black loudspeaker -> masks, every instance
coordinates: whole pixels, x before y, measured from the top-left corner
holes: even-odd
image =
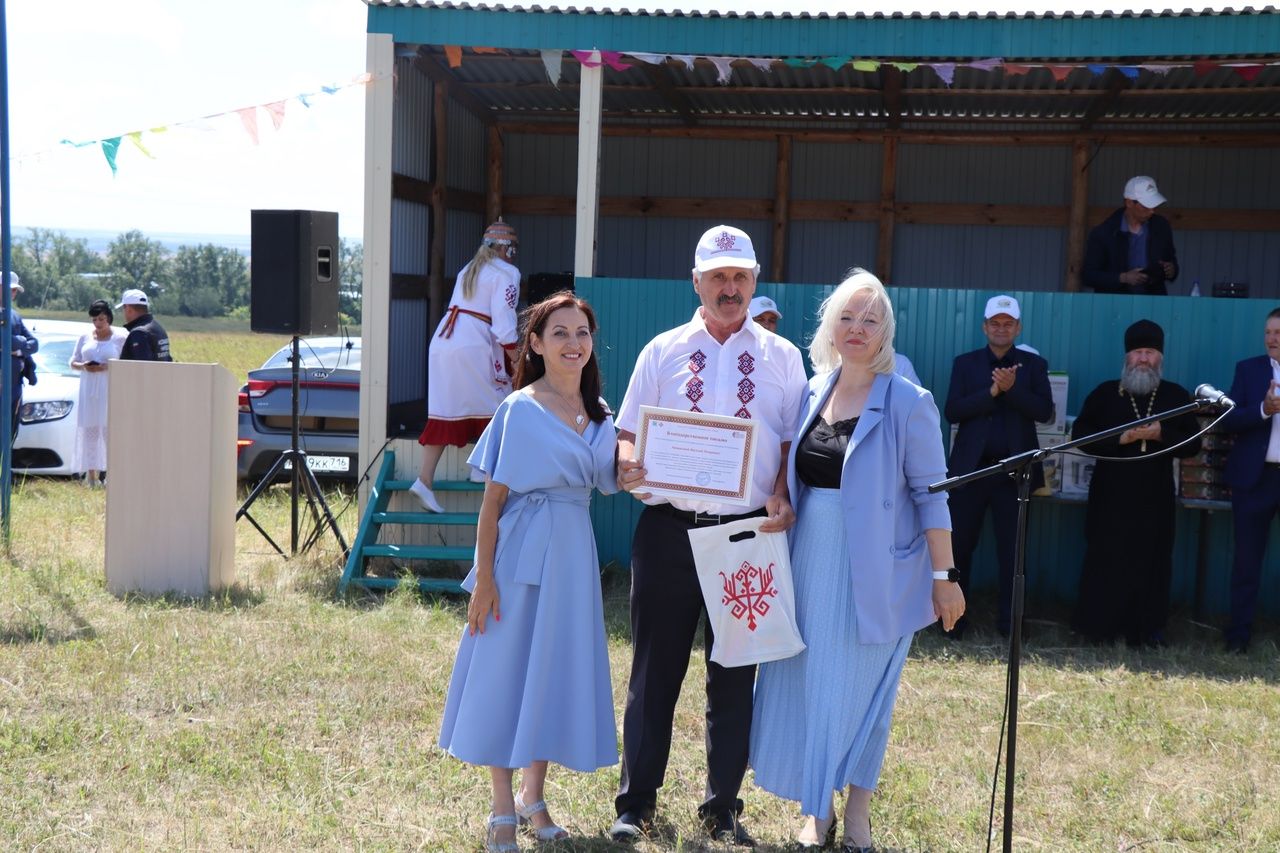
[[[302,210],[252,210],[251,215],[251,331],[293,335],[333,334],[337,332],[339,272],[338,214],[334,212]]]

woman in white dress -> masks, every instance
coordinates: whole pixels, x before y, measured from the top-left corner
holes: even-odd
[[[514,228],[500,219],[485,229],[482,244],[473,258],[458,274],[451,300],[428,348],[428,420],[418,442],[424,447],[419,476],[410,489],[429,512],[444,512],[430,487],[445,445],[462,446],[474,442],[485,430],[500,403],[512,391],[508,361],[515,348],[517,327],[516,307],[519,296],[520,273],[512,263],[518,250],[518,239]]]
[[[120,356],[126,336],[124,331],[112,328],[113,314],[109,302],[98,300],[91,304],[88,312],[94,328],[78,340],[70,361],[71,368],[82,371],[77,409],[76,468],[86,474],[86,484],[91,488],[99,485],[99,473],[105,473],[107,456],[108,361]]]

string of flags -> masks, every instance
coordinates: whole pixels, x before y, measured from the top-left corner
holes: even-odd
[[[850,55],[800,58],[746,57],[616,51],[569,50],[569,55],[585,67],[606,66],[619,72],[634,67],[624,57],[654,65],[662,64],[669,60],[679,62],[692,71],[697,60],[710,63],[716,70],[718,84],[725,85],[730,83],[733,62],[745,62],[764,72],[770,71],[777,65],[794,68],[807,68],[821,65],[837,70],[850,65],[854,71],[875,72],[884,66],[891,66],[905,73],[924,67],[930,68],[945,86],[951,87],[957,68],[968,68],[986,72],[1003,72],[1006,76],[1026,75],[1036,68],[1046,68],[1057,82],[1063,82],[1074,70],[1087,69],[1093,76],[1100,76],[1113,69],[1131,79],[1136,79],[1142,70],[1162,76],[1175,69],[1191,67],[1197,76],[1205,76],[1220,68],[1227,68],[1247,82],[1255,80],[1265,67],[1279,63],[1200,61],[1173,63],[1106,64],[1094,63],[1023,63],[1007,62],[1001,58],[989,58],[960,62],[911,62],[858,58]],[[546,75],[553,85],[559,85],[564,50],[540,51]],[[459,67],[463,60],[462,47],[447,45],[444,49],[450,67]],[[505,53],[500,48],[474,47],[474,52],[480,54]]]
[[[150,151],[144,141],[144,136],[164,134],[176,129],[202,129],[212,120],[235,115],[254,146],[260,143],[258,115],[260,109],[269,118],[273,131],[279,131],[284,123],[288,106],[296,101],[304,108],[311,108],[313,100],[323,96],[334,95],[349,87],[372,84],[375,78],[368,72],[341,83],[321,86],[318,90],[300,93],[288,98],[230,110],[141,130],[135,130],[106,138],[82,140],[61,139],[59,144],[76,148],[99,146],[114,177],[118,171],[118,156],[122,144],[126,141],[148,158],[155,159],[155,155]]]

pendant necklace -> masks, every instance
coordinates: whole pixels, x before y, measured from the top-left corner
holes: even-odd
[[[575,407],[570,407],[567,399],[548,381],[545,384],[563,403],[573,417],[573,422],[577,427],[581,427],[585,420],[585,411],[583,406]]]
[[[1136,417],[1140,419],[1144,417],[1150,417],[1153,411],[1156,392],[1154,389],[1149,396],[1146,415],[1141,415],[1135,398],[1126,392],[1126,396],[1128,396],[1134,411]],[[1147,442],[1144,438],[1140,444],[1140,453],[1145,453],[1147,450]]]

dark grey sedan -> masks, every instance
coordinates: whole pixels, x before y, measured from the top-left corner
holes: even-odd
[[[343,337],[301,338],[299,387],[300,449],[307,453],[308,466],[318,477],[356,481],[360,473],[358,463],[360,340]],[[281,452],[291,447],[291,343],[275,353],[259,368],[249,372],[247,384],[239,391],[238,476],[242,479],[258,480],[264,477]]]

